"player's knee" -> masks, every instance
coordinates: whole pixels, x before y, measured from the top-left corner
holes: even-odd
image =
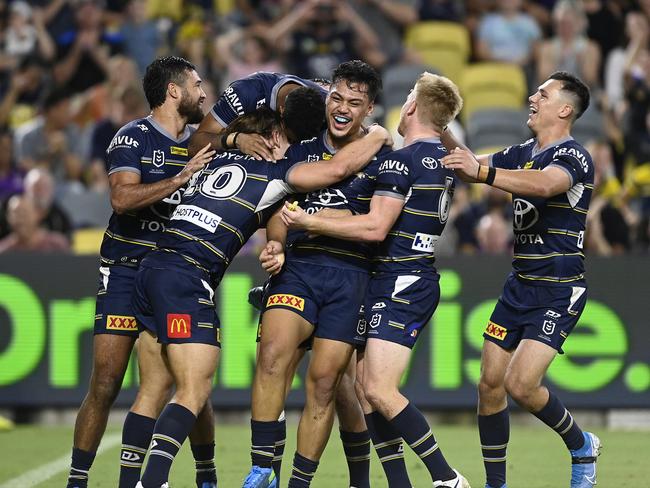
[[[533,388],[519,377],[512,375],[507,375],[505,381],[505,388],[508,394],[519,404],[523,406],[527,405],[528,400],[533,392]]]
[[[492,377],[482,375],[479,382],[478,387],[478,391],[480,399],[487,399],[498,396],[500,397],[505,395],[505,388],[502,380]]]
[[[289,363],[289,359],[282,348],[269,345],[270,346],[260,350],[256,366],[256,375],[279,377],[284,376]]]
[[[384,384],[378,381],[373,381],[371,378],[364,383],[363,388],[363,394],[366,400],[372,407],[376,409],[380,409],[383,401],[387,395],[387,390]]]
[[[104,406],[109,407],[112,405],[120,390],[122,384],[123,376],[117,373],[110,373],[108,372],[104,374],[93,374],[89,390],[89,396],[93,398],[94,401]]]

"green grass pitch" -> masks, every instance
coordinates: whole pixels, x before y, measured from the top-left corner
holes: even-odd
[[[508,483],[511,488],[565,488],[569,487],[570,467],[569,457],[560,439],[552,432],[542,427],[525,427],[515,426],[512,430],[508,453]],[[72,439],[72,427],[53,427],[21,426],[12,431],[0,433],[0,487],[9,480],[69,453]],[[595,429],[605,445],[598,463],[598,488],[650,488],[650,432],[626,432]],[[474,488],[484,488],[484,479],[477,432],[473,426],[440,426],[432,425],[447,460],[466,476]],[[249,468],[249,430],[247,425],[217,425],[216,458],[220,488],[238,488]],[[316,488],[347,488],[347,471],[336,427],[322,459],[312,486]],[[98,456],[90,473],[90,487],[117,487],[119,445]],[[187,441],[173,466],[170,482],[172,488],[194,488],[194,468]],[[431,486],[431,481],[421,462],[406,447],[407,465],[413,483],[416,488]],[[282,485],[286,486],[295,447],[295,426],[289,426],[283,469]],[[371,464],[371,484],[376,488],[387,486],[379,463],[373,452]],[[67,471],[62,471],[48,480],[33,486],[44,487],[65,487]],[[114,426],[107,433],[117,433]]]

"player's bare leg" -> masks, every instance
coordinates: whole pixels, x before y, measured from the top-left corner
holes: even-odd
[[[601,445],[600,439],[592,433],[583,432],[559,398],[541,384],[542,379],[558,351],[545,344],[534,340],[524,339],[519,345],[513,356],[505,376],[505,388],[509,395],[521,406],[529,411],[560,435],[572,457],[572,467],[571,488],[586,488],[596,484],[596,459],[599,454]]]
[[[120,390],[135,339],[133,336],[106,334],[96,334],[93,339],[93,367],[88,392],[82,403],[76,418],[73,443],[72,464],[67,487],[86,486],[88,477],[88,470],[92,464],[95,454],[105,430],[110,409]]]
[[[198,414],[204,408],[212,388],[212,382],[220,354],[220,349],[212,345],[197,343],[185,343],[181,344],[169,344],[165,346],[169,366],[177,389],[170,403],[164,408],[155,425],[148,461],[141,480],[143,488],[158,487],[167,481],[172,462],[182,444],[194,426]]]
[[[403,451],[403,443],[401,437],[390,424],[366,399],[364,389],[365,351],[357,351],[357,356],[355,390],[360,405],[363,411],[369,433],[387,479],[389,487],[412,487],[406,468]]]
[[[122,432],[122,444],[120,456],[120,467],[119,488],[131,488],[135,486],[140,478],[142,465],[152,436],[156,420],[164,406],[169,400],[173,383],[173,379],[163,358],[163,347],[149,332],[143,332],[137,342],[138,360],[140,384],[136,398],[130,410],[125,419]]]
[[[294,457],[292,475],[289,481],[289,487],[302,483],[300,487],[310,482],[315,472],[320,458],[330,436],[334,415],[335,394],[339,383],[349,363],[353,350],[353,346],[343,342],[315,337],[313,344],[312,355],[307,373],[305,389],[306,395],[306,400],[299,425],[298,432],[297,450]]]
[[[349,473],[349,485],[358,488],[369,488],[370,446],[370,439],[363,412],[355,391],[357,358],[354,352],[337,388],[335,400],[335,409],[339,424],[340,436],[346,457]]]
[[[411,349],[403,345],[380,339],[371,339],[367,343],[364,361],[364,391],[367,401],[389,422],[391,426],[410,446],[421,459],[428,470],[435,486],[457,486],[461,488],[469,487],[467,481],[458,473],[451,468],[445,459],[431,430],[422,413],[399,392],[399,383],[410,359]]]
[[[478,388],[478,425],[487,486],[491,488],[501,488],[505,486],[506,480],[506,451],[509,440],[509,414],[505,381],[506,374],[514,353],[505,349],[490,341],[485,339],[482,350],[481,373]]]
[[[313,326],[299,315],[288,310],[278,308],[265,311],[262,317],[261,331],[255,375],[252,388],[251,451],[252,467],[242,486],[249,488],[267,486],[276,476],[273,463],[275,459],[275,470],[279,471],[286,433],[286,423],[281,415],[284,409],[285,400],[291,385],[295,371],[304,351],[299,351],[300,344],[309,338],[313,331]]]

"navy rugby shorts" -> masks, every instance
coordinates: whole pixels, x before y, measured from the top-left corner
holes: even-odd
[[[138,268],[126,266],[115,265],[115,266],[100,266],[99,286],[97,294],[94,328],[94,334],[107,334],[131,336],[137,339],[138,333],[138,326],[131,302],[135,284],[135,278]]]

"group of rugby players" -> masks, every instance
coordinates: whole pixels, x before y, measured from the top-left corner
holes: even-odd
[[[288,487],[309,487],[329,438],[336,412],[349,470],[349,487],[368,488],[371,440],[391,487],[411,487],[403,456],[403,440],[422,459],[435,487],[468,488],[470,483],[448,464],[423,414],[398,391],[412,349],[439,302],[439,277],[434,266],[435,245],[447,222],[456,180],[488,184],[514,194],[515,257],[512,271],[486,328],[479,391],[478,423],[488,488],[506,487],[506,451],[509,435],[507,395],[560,434],[572,456],[571,488],[593,487],[600,439],[581,430],[558,398],[540,383],[546,370],[579,318],[586,301],[582,248],[586,215],[593,184],[593,166],[589,154],[569,136],[572,124],[589,105],[589,91],[573,74],[555,72],[530,98],[529,126],[537,137],[489,156],[474,156],[446,128],[463,107],[458,89],[450,79],[424,72],[416,81],[401,110],[398,132],[404,137],[404,148],[393,151],[390,134],[380,126],[363,127],[382,85],[377,71],[359,60],[340,64],[327,84],[276,73],[257,73],[232,83],[205,117],[201,108],[205,97],[196,68],[181,57],[159,58],[148,67],[142,83],[152,114],[121,127],[107,150],[113,212],[102,246],[94,341],[94,360],[89,390],[77,416],[68,488],[88,486],[88,475],[137,337],[140,388],[123,426],[119,487],[165,487],[174,458],[188,435],[195,460],[197,488],[216,488],[214,418],[209,397],[220,354],[220,325],[214,302],[215,290],[234,256],[257,229],[266,226],[267,243],[259,259],[271,277],[261,292],[259,345],[251,403],[251,470],[242,482],[245,488],[278,487],[286,434],[284,405],[295,371],[307,349],[311,349],[305,384],[306,397]]]

